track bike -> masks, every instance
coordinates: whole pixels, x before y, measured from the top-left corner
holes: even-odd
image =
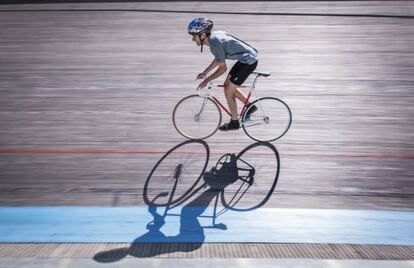
[[[288,105],[283,101],[274,97],[264,97],[258,98],[255,91],[256,87],[256,83],[259,77],[268,77],[271,73],[259,72],[253,72],[255,76],[254,80],[251,86],[245,102],[239,113],[240,123],[245,133],[252,139],[257,141],[268,142],[274,141],[286,134],[290,127],[292,122],[292,114]],[[195,140],[201,140],[209,137],[216,133],[220,126],[222,121],[222,110],[229,115],[231,115],[227,108],[214,95],[212,92],[214,85],[211,81],[205,91],[198,90],[197,93],[183,98],[176,105],[174,109],[172,118],[175,129],[184,137]],[[257,108],[257,111],[250,113],[249,110]],[[256,99],[248,105],[250,98]],[[224,87],[224,85],[217,85],[217,87]]]

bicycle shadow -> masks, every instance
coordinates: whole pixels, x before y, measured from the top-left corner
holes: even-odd
[[[185,185],[192,191],[184,190],[179,192],[180,180],[186,179],[181,177],[185,171],[185,164],[191,163],[184,158],[175,167],[174,172],[170,172],[173,182],[170,191],[166,192],[162,191],[157,194],[151,194],[149,181],[157,177],[156,170],[161,164],[165,164],[165,160],[173,154],[180,154],[179,148],[184,146],[197,144],[205,148],[206,158],[208,162],[210,152],[207,144],[203,141],[186,141],[176,146],[166,153],[155,166],[148,177],[144,189],[144,200],[148,207],[148,211],[154,219],[148,223],[146,227],[148,231],[134,240],[129,247],[119,248],[101,252],[95,255],[93,259],[98,262],[107,263],[118,261],[129,255],[140,258],[152,257],[167,253],[180,252],[190,252],[199,249],[205,241],[205,229],[212,228],[226,230],[227,226],[222,223],[216,224],[217,217],[230,210],[241,210],[236,207],[241,198],[232,198],[230,202],[223,199],[225,189],[240,182],[241,185],[254,185],[254,176],[256,172],[253,166],[240,167],[241,156],[250,150],[259,146],[265,146],[272,149],[276,156],[279,171],[279,154],[272,144],[256,143],[247,147],[237,156],[233,154],[226,154],[222,156],[214,167],[205,173],[207,165],[203,165],[201,174],[191,186]],[[179,234],[171,236],[165,235],[161,229],[167,222],[166,217],[180,216]],[[261,202],[248,210],[255,209],[267,202],[275,188],[279,172],[278,173],[268,193]],[[233,197],[246,195],[246,190],[237,185],[238,190],[232,193]],[[211,218],[212,224],[204,227],[200,222],[200,217]],[[204,214],[214,200],[213,216],[205,216]],[[177,207],[181,208],[181,214],[168,213],[170,210]],[[217,211],[217,207],[220,197],[224,207],[221,211]],[[178,192],[185,193],[176,199],[174,195]],[[244,178],[241,173],[246,172],[251,178]],[[160,212],[160,208],[164,208],[164,213]],[[158,191],[162,187],[158,184]],[[185,202],[185,206],[180,206]]]

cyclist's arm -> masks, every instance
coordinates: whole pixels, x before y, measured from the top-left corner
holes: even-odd
[[[202,73],[206,75],[212,70],[214,69],[222,63],[218,62],[215,58],[211,63]]]
[[[205,70],[207,71],[212,65],[212,67],[209,71],[217,67],[218,66],[217,70],[211,75],[206,78],[207,81],[209,82],[219,77],[227,71],[227,67],[225,61],[221,62],[214,60],[210,66]]]
[[[209,66],[202,72],[205,76],[206,75],[217,66],[217,64],[216,60],[213,60]]]

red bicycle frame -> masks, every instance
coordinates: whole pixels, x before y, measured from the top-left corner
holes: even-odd
[[[225,106],[213,95],[211,95],[211,96],[218,105],[230,116],[231,116],[231,114]],[[250,91],[242,108],[239,115],[241,118],[241,116],[244,112],[246,108],[252,93],[251,91]],[[217,87],[223,87],[224,89],[224,85],[217,85]],[[241,87],[245,87],[247,86],[243,86]]]

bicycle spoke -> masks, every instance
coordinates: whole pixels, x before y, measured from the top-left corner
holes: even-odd
[[[256,118],[252,120],[252,119],[249,120],[244,123],[244,126],[247,127],[252,127],[257,125],[266,124],[265,120],[264,122],[264,117],[261,119],[256,119]]]

